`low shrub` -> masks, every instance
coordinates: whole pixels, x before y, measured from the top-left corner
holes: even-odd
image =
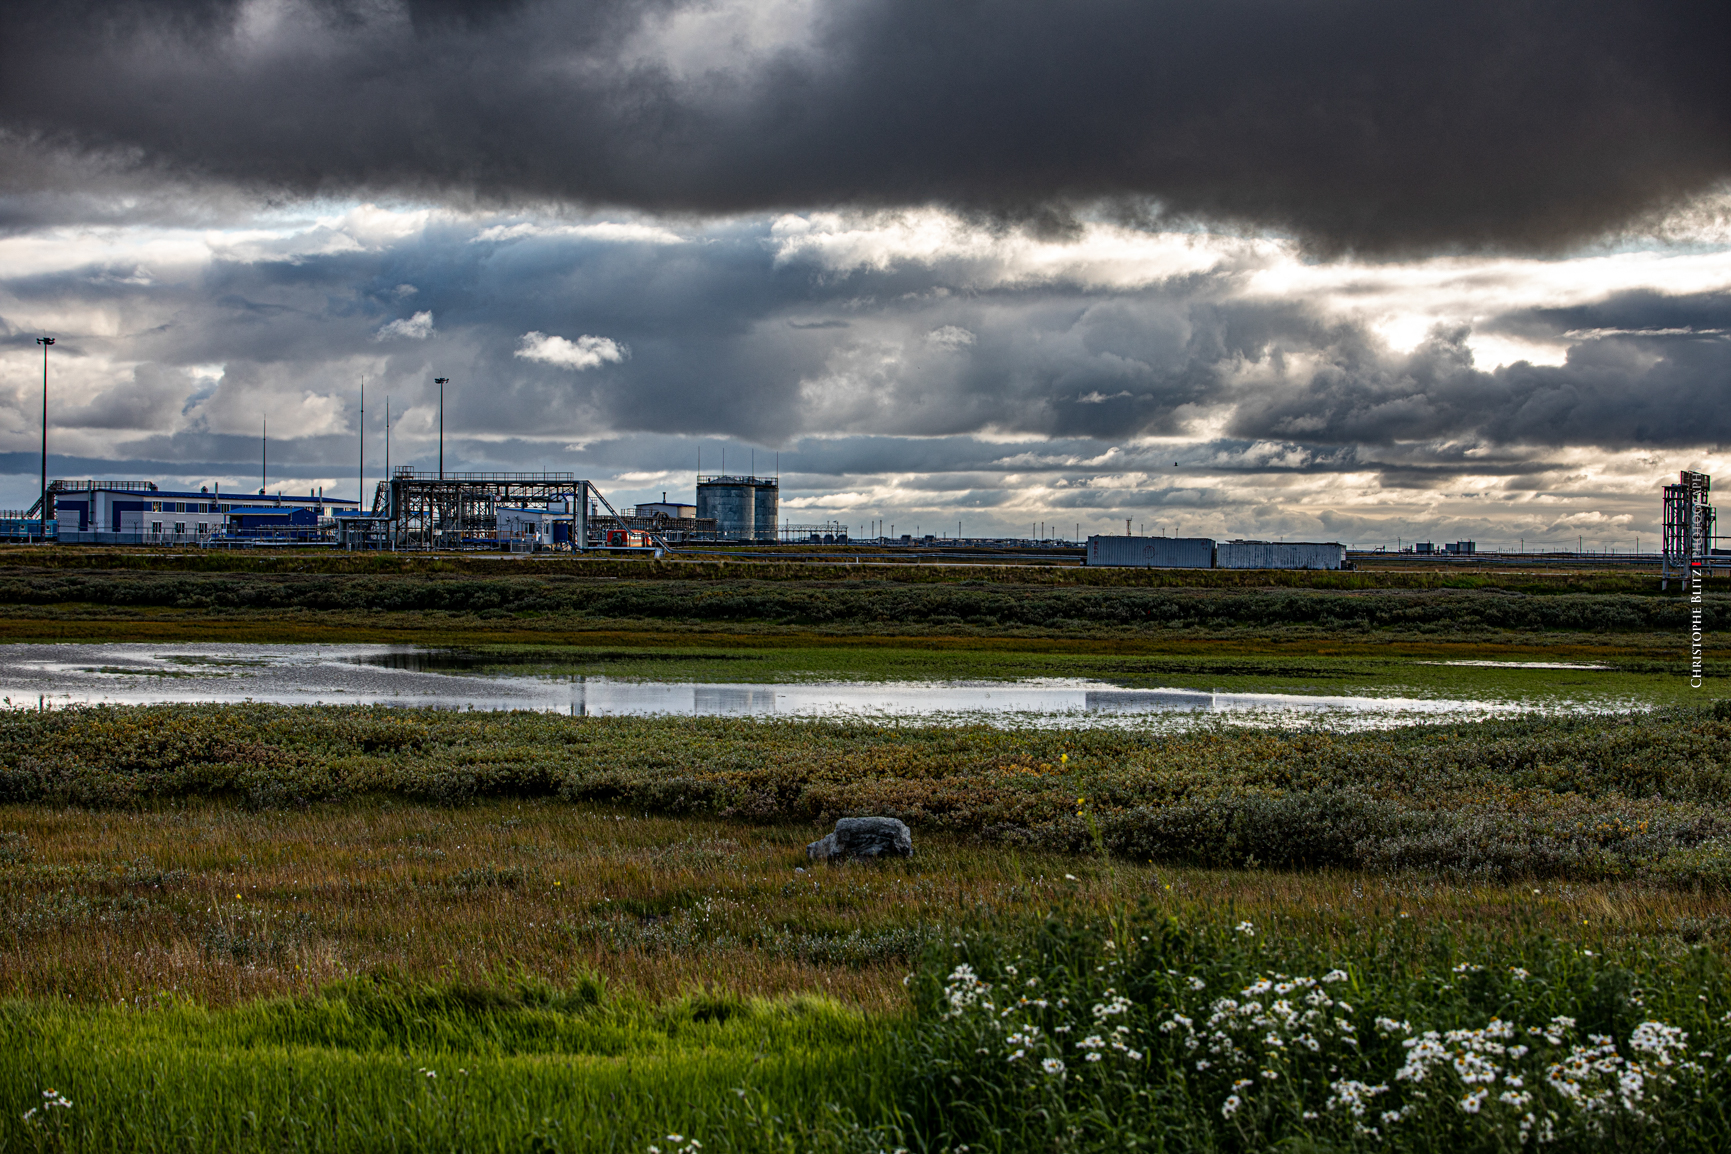
[[[660,815],[712,815],[764,822],[830,823],[842,816],[885,813],[916,827],[1069,852],[1091,848],[1095,821],[1107,850],[1132,860],[1205,865],[1416,870],[1470,877],[1651,878],[1685,887],[1721,885],[1731,825],[1731,716],[1687,707],[1618,716],[1524,718],[1366,733],[1223,730],[1172,736],[1123,729],[1051,730],[718,718],[574,718],[548,714],[415,711],[383,707],[163,706],[0,712],[0,800],[123,809],[201,797],[270,809],[385,795],[455,806],[495,797],[538,797],[612,805]]]

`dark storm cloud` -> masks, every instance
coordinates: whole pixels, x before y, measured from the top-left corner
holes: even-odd
[[[1556,447],[1587,444],[1611,449],[1668,448],[1731,444],[1731,398],[1719,383],[1731,376],[1731,300],[1721,293],[1672,297],[1633,293],[1590,307],[1538,311],[1500,319],[1486,327],[1529,335],[1573,336],[1564,365],[1536,365],[1523,361],[1486,371],[1475,367],[1466,329],[1435,333],[1409,355],[1392,355],[1353,326],[1339,326],[1316,346],[1324,360],[1307,378],[1241,398],[1229,428],[1237,436],[1290,439],[1307,443],[1383,446],[1399,442],[1455,442]]]
[[[1350,0],[1076,0],[1072,3],[873,0],[823,5],[806,41],[731,61],[720,56],[672,67],[641,47],[679,6],[674,0],[527,0],[514,4],[416,0],[404,6],[324,0],[268,5],[228,0],[60,0],[8,5],[0,123],[45,149],[103,150],[147,173],[191,175],[289,194],[360,192],[635,206],[655,211],[721,213],[790,207],[940,203],[1066,228],[1071,206],[1109,201],[1126,214],[1153,211],[1290,230],[1323,247],[1385,251],[1560,246],[1665,208],[1731,174],[1731,73],[1721,62],[1731,9],[1676,0],[1471,0],[1451,4]],[[10,210],[28,216],[51,207],[25,199]]]

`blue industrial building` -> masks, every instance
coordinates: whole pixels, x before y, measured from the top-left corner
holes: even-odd
[[[358,502],[327,497],[315,492],[304,496],[285,494],[166,491],[147,481],[55,481],[50,485],[50,528],[59,527],[58,538],[62,543],[190,545],[262,539],[308,541],[324,539],[329,520],[339,511],[353,512]]]

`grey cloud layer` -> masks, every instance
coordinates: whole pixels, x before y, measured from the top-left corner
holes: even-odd
[[[1064,226],[1071,205],[1110,201],[1129,214],[1149,209],[1293,231],[1322,247],[1390,251],[1563,245],[1665,207],[1731,174],[1731,82],[1719,56],[1731,23],[1724,5],[1648,0],[1469,0],[1451,4],[1348,0],[1076,0],[1072,3],[863,0],[819,4],[809,35],[759,53],[682,64],[656,55],[656,34],[689,7],[670,0],[367,3],[324,0],[270,6],[233,0],[60,0],[9,4],[5,67],[0,70],[0,123],[42,149],[107,149],[145,173],[203,177],[296,194],[366,190],[463,199],[532,199],[710,213],[813,206],[942,203]],[[25,197],[11,207],[21,221],[77,208]],[[20,189],[54,184],[52,165],[12,178]]]
[[[1306,378],[1244,397],[1228,428],[1238,436],[1333,444],[1390,445],[1399,442],[1479,441],[1503,445],[1683,448],[1731,443],[1731,397],[1713,383],[1731,376],[1731,299],[1717,293],[1670,299],[1643,297],[1634,310],[1610,305],[1509,321],[1529,333],[1549,326],[1551,336],[1585,330],[1561,367],[1518,362],[1487,372],[1474,367],[1465,329],[1436,333],[1412,354],[1393,358],[1350,325],[1334,329],[1314,346],[1324,359]],[[1568,324],[1584,315],[1628,315],[1631,311],[1648,319],[1637,327]]]
[[[321,460],[346,471],[353,388],[369,372],[375,419],[387,391],[396,397],[400,452],[425,452],[434,374],[452,377],[447,425],[466,460],[493,466],[559,458],[564,443],[600,443],[621,435],[716,436],[773,448],[820,436],[790,468],[840,474],[1016,469],[1013,459],[1081,462],[1149,436],[1225,437],[1212,447],[1175,449],[1175,461],[1225,472],[1372,472],[1405,487],[1472,470],[1518,477],[1529,455],[1576,446],[1676,450],[1731,442],[1731,403],[1720,388],[1731,366],[1731,296],[1626,295],[1583,308],[1527,311],[1489,319],[1485,327],[1551,338],[1578,332],[1565,365],[1476,368],[1461,331],[1439,332],[1410,353],[1392,352],[1359,324],[1326,316],[1311,302],[1245,298],[1229,271],[1134,290],[1089,289],[1067,282],[984,289],[941,263],[848,273],[775,258],[765,222],[737,221],[678,243],[616,243],[565,234],[476,242],[477,226],[442,223],[373,250],[264,261],[218,260],[183,281],[115,278],[91,267],[6,281],[20,307],[99,308],[123,321],[119,335],[69,335],[56,350],[56,368],[86,399],[56,404],[56,425],[108,440],[119,458],[245,460],[262,414],[308,467]],[[516,357],[524,333],[604,337],[629,347],[630,357],[577,370]],[[427,339],[378,339],[389,323],[426,311],[434,320]],[[16,428],[32,427],[35,386],[20,376],[10,404]],[[103,358],[139,367],[121,380],[97,372]],[[975,443],[980,436],[1030,439],[1024,447]],[[9,342],[28,348],[33,334],[11,329]],[[1123,464],[1104,459],[1083,471],[1107,473]]]

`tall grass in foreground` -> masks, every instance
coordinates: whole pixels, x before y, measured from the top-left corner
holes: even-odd
[[[14,1002],[0,1006],[0,1137],[4,1147],[96,1151],[612,1151],[755,1152],[1077,1154],[1130,1150],[1724,1150],[1731,1141],[1731,990],[1719,955],[1632,943],[1596,948],[1545,937],[1509,938],[1403,920],[1332,945],[1250,922],[1186,923],[1121,909],[1113,915],[1007,922],[930,946],[909,978],[912,1014],[862,1014],[813,997],[758,1001],[700,991],[660,1004],[609,995],[594,978],[558,989],[523,976],[477,987],[362,980],[339,983],[312,997],[263,1001],[218,1011],[167,998],[133,1008]]]
[[[142,1009],[84,1009],[12,1002],[0,1012],[0,1148],[95,1151],[640,1151],[671,1134],[694,1137],[714,1149],[821,1148],[833,1144],[839,1107],[878,1112],[892,1019],[871,1018],[810,997],[760,1003],[698,993],[660,1006],[597,1000],[594,986],[561,991],[537,986],[415,988],[350,982],[311,999],[267,1001],[217,1012],[170,1000]]]

